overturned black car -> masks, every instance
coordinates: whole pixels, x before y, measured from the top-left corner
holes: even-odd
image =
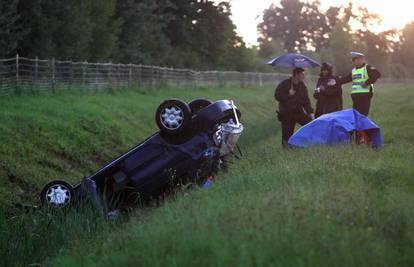
[[[156,111],[155,118],[160,131],[154,134],[79,183],[73,186],[64,181],[56,180],[46,184],[40,194],[40,198],[43,205],[51,207],[63,207],[88,199],[99,209],[104,210],[114,209],[120,203],[130,203],[135,201],[139,198],[153,198],[165,194],[166,190],[179,181],[185,181],[189,183],[202,184],[220,169],[226,156],[232,153],[243,130],[243,125],[239,123],[240,112],[232,102],[227,100],[220,100],[213,103],[205,99],[197,99],[188,104],[178,99],[170,99],[161,103]]]

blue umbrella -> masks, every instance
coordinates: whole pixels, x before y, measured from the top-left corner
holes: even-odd
[[[318,62],[306,56],[299,54],[293,53],[289,53],[275,58],[266,63],[268,64],[275,67],[294,68],[310,68],[319,67],[320,65]]]

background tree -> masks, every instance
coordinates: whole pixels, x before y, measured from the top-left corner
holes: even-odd
[[[0,3],[0,57],[9,57],[16,54],[19,41],[24,38],[25,32],[22,28],[20,22],[20,16],[18,13],[17,7],[18,1],[16,0],[2,0]]]
[[[264,40],[260,38],[259,39],[259,44],[260,42],[259,49],[260,47],[259,54],[259,55],[265,59],[270,59],[275,56],[282,54],[287,52],[283,46],[283,42],[279,39],[274,39],[270,38],[269,40]]]
[[[396,52],[393,60],[399,63],[406,68],[408,74],[412,76],[414,75],[414,49],[413,51],[414,43],[414,22],[410,22],[412,23],[407,24],[402,31],[401,39],[401,43],[400,47]]]
[[[92,37],[91,32],[92,26],[90,16],[91,8],[92,10],[91,0],[75,0],[71,1],[47,0],[21,0],[18,5],[18,9],[22,22],[22,26],[28,32],[24,39],[18,41],[18,52],[22,55],[32,57],[38,56],[42,58],[49,58],[54,57],[62,59],[84,60],[89,58],[90,45]]]
[[[91,11],[90,15],[92,28],[91,31],[91,39],[89,55],[89,59],[92,61],[104,61],[110,59],[116,51],[118,44],[118,40],[121,30],[122,20],[120,17],[116,17],[116,8],[117,0],[101,0],[99,1],[92,1],[91,6]]]
[[[326,15],[319,11],[319,2],[302,2],[299,0],[281,0],[280,6],[273,4],[263,12],[263,22],[258,25],[258,29],[262,40],[278,39],[283,40],[284,48],[289,52],[305,51],[311,49],[318,50],[327,45],[328,36],[327,34],[330,30]]]
[[[164,14],[168,14],[169,20],[165,29],[166,36],[170,42],[172,49],[170,56],[167,61],[168,65],[187,68],[206,69],[216,69],[231,68],[232,65],[236,69],[248,69],[241,65],[243,61],[246,66],[252,64],[246,60],[247,49],[242,39],[235,33],[235,26],[230,18],[231,14],[231,7],[229,3],[223,2],[215,4],[214,2],[205,0],[200,1],[198,0],[185,1],[181,0],[170,0],[171,6],[166,8]]]
[[[52,32],[52,41],[54,45],[54,52],[51,56],[61,59],[68,60],[79,60],[90,59],[90,52],[92,48],[94,23],[91,14],[94,7],[92,3],[94,0],[73,0],[69,2],[63,1],[51,1],[50,5],[46,6],[47,10],[54,9],[54,11],[47,11],[50,12],[54,12],[54,16],[51,16],[50,21],[46,21],[43,30],[47,30],[50,24],[54,24],[56,28],[54,32]],[[41,1],[43,4],[44,0]]]
[[[246,47],[242,39],[236,35],[235,26],[230,18],[231,15],[229,3],[223,2],[216,5],[209,1],[199,1],[194,5],[197,11],[197,14],[192,22],[193,26],[191,29],[191,37],[192,50],[196,51],[202,64],[198,68],[209,69],[215,69],[227,66],[230,67],[233,59],[237,59],[237,54],[243,53],[242,50]]]
[[[352,66],[349,53],[352,51],[353,42],[353,38],[350,32],[348,25],[340,22],[332,29],[330,44],[329,50],[331,57],[332,61],[329,61],[335,66],[335,72],[340,74],[344,73],[349,72]],[[359,50],[358,48],[354,50]]]
[[[166,60],[171,52],[171,43],[165,34],[165,30],[170,19],[169,11],[167,10],[172,5],[167,1],[141,0],[126,0],[122,1],[117,1],[116,10],[116,17],[123,21],[118,38],[118,48],[114,55],[116,61],[124,63],[129,63],[161,65],[166,65]]]
[[[351,3],[343,6],[322,9],[319,1],[291,0],[281,0],[279,5],[273,4],[263,12],[263,22],[258,25],[258,47],[247,47],[242,38],[237,35],[235,26],[231,19],[231,6],[228,1],[219,3],[208,0],[74,0],[70,1],[52,0],[2,0],[0,4],[0,56],[5,57],[12,56],[17,52],[22,56],[30,57],[66,59],[81,61],[86,60],[94,62],[102,61],[156,65],[181,68],[251,71],[274,71],[264,63],[274,56],[288,52],[300,52],[334,64],[338,72],[349,71],[350,66],[349,51],[356,50],[366,52],[368,62],[380,68],[385,75],[405,76],[409,74],[414,75],[414,68],[411,48],[414,43],[411,23],[403,31],[391,30],[379,33],[371,31],[380,21],[379,16],[370,12],[367,8],[355,6]]]
[[[309,2],[297,0],[290,1],[282,0],[279,6],[272,5],[264,11],[262,23],[258,25],[258,30],[261,36],[258,40],[262,50],[261,54],[265,55],[273,45],[273,40],[283,40],[284,48],[291,52],[299,52],[307,54],[317,52],[314,56],[324,61],[332,62],[338,72],[344,72],[350,68],[349,52],[353,50],[365,52],[369,63],[380,67],[385,75],[391,71],[387,69],[392,58],[395,65],[399,61],[390,55],[398,49],[398,31],[392,30],[379,33],[375,33],[370,30],[381,21],[377,14],[370,13],[366,7],[356,7],[351,3],[345,6],[335,7],[330,7],[324,12],[320,11],[320,5],[319,1]]]

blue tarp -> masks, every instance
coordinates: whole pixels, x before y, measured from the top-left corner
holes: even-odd
[[[308,147],[314,145],[332,145],[342,143],[346,143],[350,141],[350,132],[357,130],[363,130],[367,132],[370,138],[373,147],[379,148],[382,146],[381,131],[379,126],[378,126],[368,118],[357,111],[353,109],[349,109],[341,111],[335,112],[323,115],[302,127],[287,141],[291,146],[298,147]]]

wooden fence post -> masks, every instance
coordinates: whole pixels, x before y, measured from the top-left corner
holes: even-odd
[[[151,71],[150,74],[151,72],[150,79],[150,86],[152,89],[153,85],[154,81],[153,82],[154,74],[154,67],[152,66],[150,67]]]
[[[193,88],[197,88],[199,83],[198,78],[199,80],[199,74],[202,72],[188,71],[190,72],[190,76],[193,82]]]
[[[132,65],[133,64],[129,63],[128,74],[128,88],[131,88],[132,72]]]
[[[263,74],[261,73],[259,73],[259,86],[262,87],[263,87]]]
[[[38,76],[38,58],[36,55],[35,62],[35,76],[34,82],[37,86]]]
[[[112,62],[109,62],[108,67],[108,80],[109,88],[112,89],[113,89],[113,77],[112,66]]]
[[[52,92],[55,92],[55,58],[52,58],[50,63],[51,65],[51,86]]]
[[[120,73],[120,68],[121,64],[119,62],[117,65],[117,83],[116,81],[117,87],[121,87],[122,83]]]
[[[21,89],[19,85],[20,84],[19,69],[19,56],[17,53],[16,56],[15,62],[16,68],[16,74],[15,72],[16,79],[15,84],[16,82],[15,90],[15,94],[17,94],[17,95],[21,93],[21,92],[20,88]]]
[[[82,68],[82,86],[86,87],[86,69],[88,65],[87,61],[85,61],[84,63],[83,61]]]
[[[97,92],[98,90],[98,65],[100,64],[96,63],[95,66],[95,86]]]
[[[73,63],[74,62],[70,61],[69,77],[69,87],[70,89],[73,83]]]
[[[16,54],[16,82],[18,85],[19,81],[19,56],[20,55]]]
[[[145,86],[145,82],[143,78],[143,69],[141,63],[139,66],[138,64],[139,71],[137,76],[139,77],[138,82],[138,87],[143,87]]]

